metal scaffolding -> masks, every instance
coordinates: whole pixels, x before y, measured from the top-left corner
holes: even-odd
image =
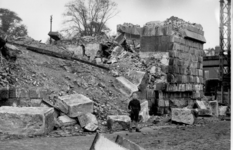
[[[230,100],[231,78],[231,68],[230,70],[231,64],[231,0],[220,0],[220,54],[219,59],[220,63],[219,74],[219,78],[221,82],[221,101],[222,103],[226,103],[224,100],[224,91],[227,87],[228,90],[229,100],[228,104],[230,104]],[[227,61],[228,63],[227,67],[224,67],[224,61]]]

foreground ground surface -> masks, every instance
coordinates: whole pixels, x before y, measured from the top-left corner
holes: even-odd
[[[108,138],[114,141],[117,135],[121,135],[133,141],[148,150],[211,150],[230,150],[230,121],[209,121],[202,124],[200,122],[198,125],[190,126],[185,126],[181,125],[177,126],[173,125],[165,126],[161,127],[155,126],[143,128],[141,133],[135,133],[137,132],[129,133],[128,131],[116,132],[112,134],[103,134]],[[94,138],[95,134],[92,135],[84,136],[62,137],[58,138],[45,137],[39,138],[31,138],[15,140],[6,140],[0,141],[0,149],[3,150],[66,150],[88,150],[90,147]],[[201,120],[204,118],[198,118]]]

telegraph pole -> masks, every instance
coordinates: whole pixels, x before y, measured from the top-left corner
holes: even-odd
[[[52,32],[52,14],[50,17],[50,32]],[[50,45],[52,43],[51,38],[50,36]]]

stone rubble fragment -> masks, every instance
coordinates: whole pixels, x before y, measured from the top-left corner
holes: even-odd
[[[127,115],[108,115],[107,118],[107,123],[108,129],[113,131],[118,130],[122,130],[129,129],[131,120],[129,116]]]
[[[172,108],[171,111],[171,120],[177,122],[191,125],[192,124],[194,123],[195,119],[195,118],[193,114],[191,109],[183,108]]]
[[[85,128],[86,129],[90,131],[95,131],[98,127],[98,122],[96,117],[94,117],[96,116],[90,113],[84,113],[86,114],[82,114],[78,116],[78,118],[80,126]]]
[[[119,90],[119,91],[127,96],[129,96],[134,92],[138,91],[137,85],[134,84],[124,77],[120,76],[121,77],[117,77],[114,82],[114,85],[117,90]]]
[[[148,101],[145,101],[141,103],[141,111],[139,113],[140,118],[141,116],[141,121],[143,122],[147,122],[150,117],[149,112]]]
[[[64,116],[60,116],[59,115],[58,120],[61,126],[69,126],[74,125],[78,122],[76,120],[71,118],[66,115],[62,115]]]

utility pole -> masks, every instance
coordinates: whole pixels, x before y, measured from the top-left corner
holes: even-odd
[[[52,14],[50,17],[50,32],[52,32]],[[50,38],[50,45],[52,43],[51,36]]]
[[[231,64],[231,0],[220,0],[220,42],[220,47],[219,64],[220,62],[219,69],[219,78],[221,82],[221,101],[223,104],[224,96],[224,87],[227,87],[229,92],[228,95],[230,95],[231,79],[230,75],[231,73],[230,66],[231,68],[230,62]],[[230,97],[229,100],[228,104],[230,104]],[[225,65],[227,62],[227,68]]]

